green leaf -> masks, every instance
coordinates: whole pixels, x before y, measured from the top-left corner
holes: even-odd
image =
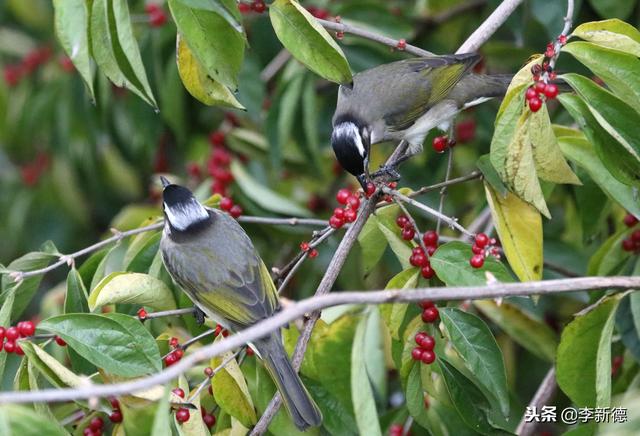
[[[547,324],[535,318],[530,314],[522,309],[518,306],[507,301],[504,301],[499,304],[492,300],[474,300],[473,303],[483,314],[499,327],[519,344],[541,359],[553,362],[555,358],[556,349],[558,342],[556,335]]]
[[[151,434],[155,436],[172,436],[170,417],[170,412],[169,414],[170,406],[169,401],[171,389],[169,385],[165,385],[164,393],[161,400],[158,403],[153,422],[153,425]],[[198,395],[196,399],[198,403],[200,402],[200,395]],[[194,404],[197,408],[199,404]],[[192,420],[196,422],[200,420]],[[188,390],[188,383],[187,388]]]
[[[391,304],[380,305],[380,311],[382,316],[393,339],[400,340],[400,330],[405,320],[406,313],[408,308],[408,304],[395,303]],[[387,284],[385,289],[411,289],[417,286],[420,270],[417,268],[413,267],[402,271],[392,278]]]
[[[629,256],[627,252],[623,251],[621,247],[622,241],[630,235],[632,229],[622,228],[606,240],[590,258],[587,271],[587,275],[592,276],[606,276],[618,274]]]
[[[566,45],[562,50],[568,52],[592,71],[600,78],[604,80],[608,86],[616,96],[623,100],[638,112],[640,112],[640,61],[636,56],[599,46],[595,44],[586,42],[573,42]]]
[[[235,180],[244,194],[261,207],[267,210],[285,215],[305,217],[310,215],[309,211],[281,195],[273,191],[263,184],[254,179],[241,164],[234,160],[231,164],[231,170]]]
[[[466,376],[449,363],[443,358],[439,358],[438,363],[446,388],[450,395],[453,404],[465,423],[472,429],[481,434],[492,434],[494,429],[489,423],[487,419],[487,412],[491,407],[483,394]]]
[[[454,308],[440,308],[440,315],[452,345],[461,357],[469,371],[476,376],[478,381],[497,401],[504,416],[508,416],[510,407],[505,368],[502,353],[488,326],[477,316]]]
[[[636,322],[638,318],[638,309],[637,304],[639,292],[636,291],[621,300],[616,311],[615,320],[616,330],[620,337],[623,344],[637,361],[640,361],[640,331],[637,327]]]
[[[194,9],[199,9],[211,11],[216,13],[222,17],[237,31],[242,34],[244,32],[241,21],[241,16],[235,0],[178,0],[187,6]]]
[[[326,429],[330,434],[338,434],[348,436],[352,435],[354,436],[358,434],[357,426],[355,419],[348,409],[345,408],[339,400],[335,397],[321,384],[312,380],[304,380],[305,385],[321,410],[323,417],[322,428]],[[277,433],[270,428],[273,434],[297,434],[291,431],[284,433]],[[312,430],[310,428],[303,433],[306,435]]]
[[[94,74],[89,53],[89,18],[88,3],[84,0],[54,0],[53,2],[55,13],[55,26],[56,34],[61,44],[67,55],[72,61],[75,67],[83,79],[88,89],[92,99],[95,100],[93,85]]]
[[[68,345],[93,364],[109,373],[125,377],[134,377],[148,374],[159,371],[162,367],[160,354],[156,342],[140,321],[130,316],[116,313],[104,314],[106,315],[88,314],[69,314],[52,317],[41,322],[38,328],[58,335],[63,338]]]
[[[584,23],[579,26],[573,31],[572,35],[601,46],[618,50],[640,57],[640,32],[633,26],[618,19],[610,19],[601,21]]]
[[[633,10],[635,5],[635,2],[614,0],[589,0],[589,4],[593,7],[600,16],[604,18],[614,18],[627,19]]]
[[[226,412],[237,419],[245,426],[250,428],[257,422],[257,418],[247,384],[236,360],[233,359],[222,369],[216,373],[212,379],[212,387],[216,403]],[[234,353],[230,351],[211,360],[211,367],[216,368],[225,360],[230,357]]]
[[[378,413],[374,398],[374,393],[367,373],[366,362],[367,357],[366,340],[366,333],[367,317],[366,315],[361,318],[355,333],[351,355],[351,386],[353,405],[357,426],[360,434],[373,435],[380,435],[382,434],[378,418]]]
[[[90,24],[90,38],[93,56],[101,71],[117,86],[126,87],[139,96],[151,106],[156,107],[155,101],[151,92],[141,63],[139,50],[133,37],[128,9],[125,2],[121,0],[113,2],[106,0],[94,0],[91,7]],[[125,45],[121,45],[124,40]]]
[[[183,423],[179,423],[176,418],[175,414],[173,414],[174,425],[180,436],[210,436],[210,432],[204,423],[203,419],[190,419]],[[184,375],[179,376],[179,386],[185,393],[189,393],[188,397],[196,408],[191,412],[197,415],[192,418],[201,418],[198,415],[201,408],[201,393],[192,398],[188,382]],[[156,412],[156,418],[159,413],[163,413],[168,416],[168,412],[166,408],[164,409],[158,408],[158,412]],[[173,400],[180,400],[180,397],[176,398],[175,394],[170,394]],[[164,430],[171,434],[171,428],[168,427]],[[152,435],[156,436],[157,433],[153,432]],[[156,424],[154,421],[154,429]]]
[[[51,384],[57,387],[78,387],[86,384],[85,379],[70,370],[40,347],[40,346],[24,340],[21,340],[21,346],[27,358]]]
[[[156,278],[146,274],[136,273],[114,272],[105,277],[93,290],[88,300],[89,308],[93,311],[105,305],[120,303],[123,304],[135,304],[141,306],[149,306],[156,310],[170,310],[176,308],[176,303],[172,292],[164,282]]]
[[[543,239],[542,220],[539,212],[532,206],[526,203],[511,193],[507,193],[506,197],[501,198],[489,185],[485,184],[485,191],[495,225],[506,257],[512,269],[521,281],[534,281],[542,279],[543,259]]]
[[[274,29],[280,41],[297,60],[322,77],[330,81],[338,83],[349,83],[352,77],[349,65],[344,54],[338,45],[328,33],[315,19],[310,13],[297,2],[293,0],[277,0],[269,6],[269,15]]]
[[[191,50],[194,56],[203,67],[209,77],[222,85],[228,87],[232,90],[236,90],[239,71],[244,57],[244,36],[222,16],[209,10],[199,9],[188,6],[183,0],[169,0],[168,3],[178,30]]]
[[[611,402],[611,343],[616,309],[623,294],[617,294],[601,300],[594,308],[583,314],[578,315],[563,331],[557,352],[556,367],[556,376],[558,384],[565,394],[579,407],[609,407]]]
[[[481,172],[484,180],[492,187],[495,192],[499,193],[501,198],[507,197],[508,190],[506,186],[505,186],[496,170],[493,166],[490,159],[490,155],[486,154],[480,157],[476,162],[476,165]]]
[[[401,209],[395,204],[378,209],[376,213],[378,228],[388,242],[390,247],[396,256],[401,265],[402,269],[406,269],[410,267],[409,259],[413,246],[410,241],[403,240],[400,235],[400,230],[396,224],[396,219]]]
[[[640,140],[637,135],[636,128],[640,123],[640,114],[627,104],[610,92],[583,76],[571,73],[562,76],[583,99],[598,122],[607,132],[615,138],[636,161],[640,162]],[[640,174],[635,177],[640,179]]]
[[[628,150],[612,136],[609,132],[599,125],[588,104],[579,96],[567,93],[564,93],[558,96],[559,100],[576,121],[582,130],[594,147],[599,158],[611,174],[621,182],[628,185],[632,185],[637,182],[638,174],[640,174],[640,165]]]
[[[66,436],[67,432],[55,421],[52,421],[41,416],[31,409],[23,406],[5,404],[0,409],[0,433],[6,436],[39,436],[43,435],[52,436]]]
[[[616,178],[612,174],[598,157],[596,153],[595,148],[584,136],[580,137],[576,137],[560,136],[558,139],[561,150],[567,157],[585,170],[597,185],[622,207],[637,216],[640,216],[640,204],[636,199],[633,188],[628,185],[622,183]]]
[[[3,299],[2,305],[0,307],[0,326],[7,326],[11,324],[11,313],[15,299],[15,290],[11,290],[6,293]],[[0,352],[0,380],[3,380],[4,373],[6,361],[8,353],[4,352],[5,353]]]
[[[370,215],[362,230],[358,236],[358,242],[360,246],[362,255],[364,274],[367,277],[378,263],[382,257],[388,244],[384,234],[380,229],[378,218],[374,215]]]
[[[179,75],[182,82],[189,93],[203,104],[211,106],[222,106],[241,109],[245,109],[232,92],[225,86],[216,81],[208,75],[205,69],[192,52],[182,36],[178,32],[177,39],[176,59]]]
[[[506,162],[508,155],[509,146],[513,140],[519,125],[519,121],[524,107],[524,95],[527,85],[524,83],[514,88],[510,88],[502,102],[498,116],[496,117],[494,131],[490,147],[490,157],[491,163],[500,176],[502,180],[506,180]]]
[[[447,286],[483,286],[487,284],[488,280],[488,274],[491,274],[494,278],[500,282],[512,282],[513,278],[502,264],[491,256],[487,257],[482,268],[474,268],[469,264],[469,260],[472,256],[471,246],[458,240],[441,245],[430,259],[431,264],[437,275]]]
[[[89,309],[87,292],[81,277],[76,269],[72,268],[67,276],[65,300],[64,303],[64,313],[88,313]],[[96,367],[77,353],[72,348],[68,348],[68,351],[72,367],[75,372],[88,375],[97,371]]]
[[[158,252],[162,232],[145,232],[134,237],[129,246],[122,261],[123,268],[129,272],[144,273],[148,272],[155,257]],[[143,225],[152,224],[153,220],[151,219],[143,223]]]

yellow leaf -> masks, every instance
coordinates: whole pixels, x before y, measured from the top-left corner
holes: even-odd
[[[543,259],[543,241],[542,220],[539,212],[532,206],[521,200],[509,192],[505,198],[500,197],[489,185],[485,183],[485,191],[492,215],[504,252],[511,267],[521,281],[534,281],[542,279]]]
[[[185,41],[182,38],[178,33],[176,47],[178,71],[181,79],[185,87],[190,94],[204,104],[212,106],[214,105],[225,106],[234,108],[245,109],[235,97],[233,93],[225,86],[217,82],[208,75],[203,67],[195,57]]]

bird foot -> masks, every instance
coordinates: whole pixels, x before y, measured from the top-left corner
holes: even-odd
[[[376,172],[371,175],[371,178],[374,179],[385,176],[384,177],[389,179],[389,181],[396,181],[400,180],[401,176],[400,175],[394,166],[382,165]]]
[[[196,321],[196,323],[200,326],[204,324],[205,319],[206,315],[198,306],[194,306],[194,317]]]

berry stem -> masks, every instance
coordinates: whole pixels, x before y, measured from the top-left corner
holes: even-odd
[[[449,146],[448,151],[448,157],[445,178],[443,182],[444,183],[448,182],[451,174],[453,157],[453,148]],[[447,190],[447,185],[444,185],[440,191],[440,199],[438,211],[442,216]],[[436,233],[440,234],[441,223],[441,219],[442,218],[438,217],[436,227]],[[450,139],[453,137],[453,129],[451,129]]]
[[[426,245],[425,245],[422,237],[423,235],[420,231],[415,220],[403,204],[397,198],[393,197],[394,202],[398,205],[402,212],[407,218],[414,229],[415,233],[414,239],[422,249],[427,257],[429,259],[428,251]]]

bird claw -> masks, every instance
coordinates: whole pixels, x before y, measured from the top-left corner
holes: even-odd
[[[196,323],[200,326],[204,324],[206,315],[198,306],[194,306],[194,317],[196,321]]]
[[[400,180],[401,177],[397,170],[392,166],[382,165],[371,177],[374,179],[383,176],[387,176],[390,180],[391,181],[396,181]]]

